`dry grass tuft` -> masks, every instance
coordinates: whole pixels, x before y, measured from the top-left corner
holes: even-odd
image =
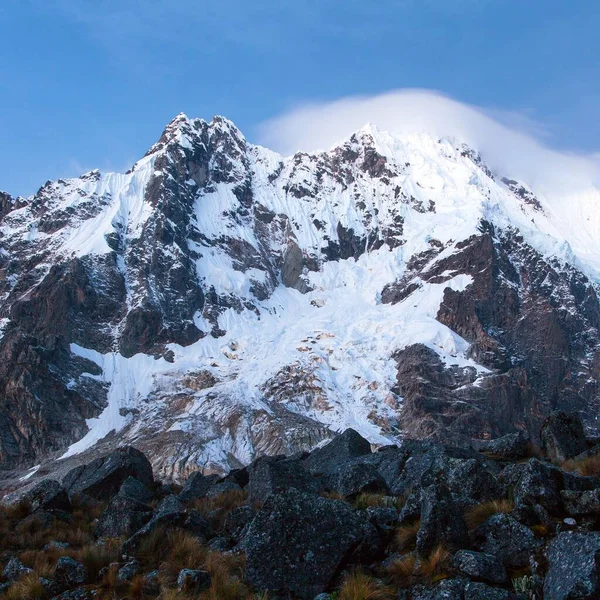
[[[47,594],[46,591],[40,582],[40,575],[34,571],[26,575],[21,579],[9,588],[4,597],[7,600],[32,600],[46,598]]]
[[[338,600],[392,600],[395,596],[393,588],[387,586],[370,576],[360,571],[354,571],[346,575],[338,595]]]
[[[565,461],[560,465],[563,470],[578,473],[585,476],[596,476],[600,475],[600,454],[579,459],[573,459]]]
[[[465,522],[470,530],[474,530],[494,515],[500,513],[510,513],[514,508],[514,503],[508,499],[501,499],[484,502],[468,509],[465,514]]]
[[[435,582],[447,577],[446,569],[448,568],[451,554],[444,544],[440,544],[435,548],[427,558],[421,562],[420,569],[422,576],[430,582]]]
[[[405,587],[409,585],[412,579],[415,570],[416,560],[416,556],[413,554],[409,554],[393,561],[386,569],[388,575],[395,584],[400,587]]]
[[[416,521],[399,526],[396,530],[395,537],[395,542],[398,549],[402,551],[414,549],[416,544],[417,534],[420,528],[420,520],[416,520]]]

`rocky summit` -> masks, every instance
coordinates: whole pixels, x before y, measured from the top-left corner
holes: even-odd
[[[121,446],[133,445],[146,455],[158,477],[182,483],[193,471],[221,475],[246,466],[257,458],[309,451],[350,427],[378,448],[405,440],[430,440],[465,449],[513,434],[541,445],[541,425],[556,409],[578,414],[586,437],[598,434],[600,363],[600,310],[597,293],[600,276],[599,194],[597,188],[571,193],[516,179],[459,140],[420,134],[398,136],[367,126],[326,152],[284,157],[248,142],[234,124],[220,116],[209,122],[178,115],[155,143],[126,174],[90,172],[78,178],[45,183],[33,197],[17,198],[0,193],[0,466],[5,487],[15,487],[21,477],[65,473]],[[374,490],[382,483],[370,464],[336,476],[350,490],[364,475]],[[273,486],[290,478],[295,466],[274,462],[261,466]],[[557,445],[547,440],[553,458],[563,460],[582,447]],[[80,474],[73,485],[88,485],[88,473]]]
[[[147,456],[127,445],[65,474],[61,481],[49,479],[31,483],[5,497],[0,508],[0,592],[8,599],[30,598],[81,599],[322,600],[588,600],[600,599],[600,444],[585,436],[581,419],[572,413],[558,412],[547,417],[540,432],[543,449],[512,434],[492,440],[488,448],[479,451],[428,440],[407,440],[372,452],[369,442],[351,428],[309,453],[260,457],[245,467],[220,476],[192,472],[182,486],[156,479]],[[585,448],[581,453],[558,463],[553,456],[557,448]]]

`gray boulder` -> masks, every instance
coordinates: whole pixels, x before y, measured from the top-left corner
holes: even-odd
[[[496,439],[483,441],[479,440],[474,443],[475,450],[485,453],[496,459],[503,460],[518,460],[527,457],[530,451],[530,443],[528,438],[521,432],[508,434]]]
[[[205,475],[199,471],[193,473],[188,477],[184,486],[178,497],[183,502],[188,502],[205,497],[208,491],[219,479],[219,475]]]
[[[561,509],[561,499],[559,491],[562,480],[562,475],[559,469],[543,463],[536,459],[530,459],[522,471],[519,479],[512,494],[516,505],[533,505],[538,504],[542,506],[551,513],[555,513]]]
[[[450,490],[456,497],[466,501],[482,502],[501,497],[504,492],[503,487],[498,480],[497,475],[489,470],[489,461],[485,461],[477,459],[448,459],[449,467],[447,471],[446,478],[447,484]]]
[[[22,496],[22,500],[30,504],[33,511],[40,509],[47,510],[61,510],[68,511],[72,508],[66,489],[57,481],[48,479],[40,482]]]
[[[116,496],[109,504],[98,520],[95,529],[95,534],[97,538],[106,537],[129,537],[145,525],[152,517],[153,513],[152,509],[148,506],[128,497],[120,496]]]
[[[193,534],[201,540],[206,541],[213,537],[214,533],[209,522],[201,513],[196,510],[190,510],[181,528]]]
[[[276,595],[295,595],[300,598],[310,600],[328,588],[341,567],[348,563],[361,547],[365,547],[368,539],[377,538],[376,530],[363,514],[354,510],[346,502],[327,499],[293,489],[271,495],[253,520],[244,539],[244,548],[246,553],[247,581],[258,590],[267,590]],[[367,561],[374,558],[363,553],[361,559]]]
[[[140,572],[141,568],[140,564],[136,560],[132,560],[127,563],[118,570],[117,575],[117,580],[122,582],[126,582],[130,581]]]
[[[449,489],[443,483],[437,483],[429,486],[422,490],[421,499],[421,521],[416,544],[417,550],[421,556],[427,556],[439,544],[443,543],[453,549],[465,548],[469,546],[468,530],[463,518],[461,511],[452,498]]]
[[[126,446],[116,450],[108,455],[97,459],[87,464],[76,467],[67,473],[62,483],[71,496],[75,494],[83,494],[101,500],[108,500],[117,494],[125,480],[131,476],[138,480],[147,487],[152,487],[153,483],[152,468],[148,460],[142,452],[130,446]]]
[[[464,600],[464,592],[467,581],[460,578],[448,579],[442,581],[434,587],[416,586],[411,590],[410,600]]]
[[[455,555],[453,561],[454,566],[459,573],[473,579],[494,584],[504,584],[507,580],[507,573],[502,563],[497,556],[490,554],[468,550],[460,550]]]
[[[572,517],[595,514],[600,511],[600,489],[581,491],[571,490],[562,490],[560,494],[563,501],[565,512]]]
[[[72,588],[85,583],[86,579],[86,571],[84,565],[78,561],[70,557],[65,556],[59,558],[56,564],[53,574],[53,578],[58,584],[64,588]]]
[[[27,567],[16,557],[12,557],[7,563],[4,567],[3,572],[3,576],[6,580],[10,582],[15,581],[28,574],[33,570]]]
[[[253,509],[249,506],[245,505],[234,509],[229,513],[225,519],[223,528],[228,535],[236,542],[240,540],[249,524],[255,516]]]
[[[351,459],[362,456],[371,454],[371,447],[369,442],[353,429],[346,429],[343,433],[337,436],[324,446],[313,450],[309,456],[304,460],[304,466],[314,475],[323,475],[338,470],[342,464],[347,462]]]
[[[211,575],[206,571],[195,569],[182,569],[179,573],[177,579],[177,586],[179,591],[184,592],[192,593],[194,594],[210,587],[211,583]]]
[[[270,494],[284,491],[292,487],[303,491],[315,493],[319,491],[321,487],[318,481],[296,460],[282,459],[278,457],[261,457],[249,467],[248,500],[251,504],[264,502]]]
[[[542,449],[545,455],[550,461],[561,462],[574,457],[579,454],[585,451],[587,446],[583,424],[578,413],[571,413],[560,411],[548,416],[543,425],[541,431],[541,443]]]
[[[384,479],[373,465],[367,463],[355,462],[349,462],[341,465],[333,472],[324,477],[324,487],[329,490],[337,492],[345,497],[354,497],[361,493],[371,492],[386,494],[388,489]]]
[[[236,483],[228,480],[224,480],[215,483],[207,490],[206,497],[210,498],[214,498],[226,493],[231,492],[241,492],[242,488]]]
[[[182,504],[176,496],[172,495],[164,498],[157,508],[152,518],[140,529],[124,542],[121,548],[121,554],[127,556],[136,551],[143,538],[160,526],[181,527],[186,521],[188,516]]]
[[[484,583],[470,582],[465,586],[464,595],[464,600],[509,600],[515,596],[512,593],[504,589],[489,586]]]
[[[475,533],[478,549],[486,553],[494,555],[508,567],[513,568],[520,568],[529,565],[530,556],[534,553],[540,544],[531,530],[517,521],[509,515],[504,513],[500,513],[493,516],[478,528]]]
[[[120,497],[126,497],[134,500],[142,504],[146,504],[152,501],[153,497],[152,493],[145,485],[135,478],[130,476],[123,483],[117,495]]]
[[[546,552],[549,565],[548,571],[544,582],[544,600],[589,600],[600,598],[600,533],[582,533],[568,532],[559,534],[549,545]]]

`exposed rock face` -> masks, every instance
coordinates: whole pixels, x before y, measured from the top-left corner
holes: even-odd
[[[583,424],[578,414],[575,413],[557,412],[550,415],[543,424],[541,432],[541,445],[546,457],[555,462],[560,462],[575,457],[586,450],[586,439]]]
[[[251,524],[245,538],[244,547],[246,551],[248,580],[256,587],[283,594],[293,593],[300,598],[312,599],[331,584],[334,576],[343,565],[351,562],[352,553],[364,539],[370,536],[377,537],[373,526],[354,512],[344,502],[327,499],[291,489],[286,492],[269,497]],[[296,559],[300,556],[304,557],[301,563]]]
[[[109,499],[118,493],[123,483],[129,477],[133,477],[145,486],[153,486],[153,478],[152,467],[144,454],[135,448],[129,446],[118,449],[107,456],[99,458],[86,465],[79,466],[69,472],[63,480],[63,484],[71,494],[83,494],[99,499]]]
[[[190,477],[193,487],[201,491],[203,481],[208,484],[197,509],[183,503],[167,482],[147,488],[128,477],[98,520],[69,504],[63,509],[36,509],[24,503],[15,510],[2,508],[3,536],[0,558],[5,582],[0,589],[16,597],[22,577],[36,578],[29,561],[35,556],[36,564],[57,563],[51,578],[39,579],[48,596],[71,598],[94,597],[106,589],[108,568],[116,575],[116,589],[125,590],[129,583],[145,582],[145,593],[181,593],[221,597],[220,588],[235,598],[265,595],[312,599],[347,595],[340,588],[355,576],[377,596],[397,587],[397,600],[467,599],[472,600],[516,600],[526,595],[554,599],[596,599],[600,592],[600,534],[594,531],[600,478],[569,473],[546,459],[489,462],[487,455],[430,441],[410,441],[371,454],[354,430],[307,455],[258,458],[248,469],[249,479],[239,470],[216,482],[212,477]],[[462,511],[472,517],[489,496],[482,495],[480,485],[457,485],[457,478],[477,479],[494,471],[501,482],[524,480],[523,487],[505,484],[505,499],[516,506],[510,513],[499,512],[468,533]],[[389,492],[356,498],[352,487],[342,499],[331,499],[323,492],[302,491],[297,487],[319,490],[332,474],[376,474],[399,490],[408,484],[411,491]],[[95,538],[86,568],[76,558],[87,556],[77,542],[65,543],[70,525],[89,529],[95,525]],[[414,551],[399,555],[394,541],[397,525],[420,521]],[[106,538],[127,538],[118,551],[120,561],[96,571],[95,549],[112,542]],[[555,509],[561,518],[550,518],[542,504],[547,489],[555,489],[559,499]],[[99,498],[112,495],[113,479],[102,478],[95,492]],[[190,568],[174,571],[166,556],[186,562]],[[40,535],[52,526],[53,540],[39,548]],[[249,494],[256,473],[261,484],[255,487],[255,493],[263,492],[259,502]],[[209,496],[216,489],[236,490],[233,495]],[[141,504],[131,497],[143,492],[149,504]],[[287,465],[282,471],[263,470],[264,466]],[[40,498],[46,485],[32,487]],[[304,465],[319,465],[314,476]],[[81,466],[89,472],[95,471],[91,463]],[[564,518],[565,513],[573,512],[578,518]],[[513,595],[513,586],[523,593]]]
[[[549,600],[564,600],[577,598],[588,599],[600,596],[600,533],[574,533],[570,532],[561,534],[551,542],[548,552],[549,569],[544,585],[544,599]]]
[[[492,173],[476,151],[454,141],[423,135],[396,137],[366,127],[328,152],[283,157],[248,142],[234,124],[219,116],[208,122],[180,115],[169,124],[156,144],[125,174],[86,173],[79,178],[46,183],[29,199],[0,194],[0,468],[28,467],[69,450],[70,457],[99,443],[102,451],[131,442],[150,456],[157,475],[182,480],[196,470],[221,473],[248,464],[261,455],[291,454],[312,448],[351,426],[378,446],[405,437],[442,440],[464,445],[520,432],[537,444],[542,421],[555,409],[577,412],[593,434],[600,405],[600,310],[595,288],[600,280],[592,257],[600,254],[587,205],[576,210],[567,230],[553,212],[560,200],[531,190],[527,183]],[[581,232],[586,252],[572,231]]]

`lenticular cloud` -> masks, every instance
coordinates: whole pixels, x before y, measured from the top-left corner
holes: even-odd
[[[488,164],[496,171],[510,174],[547,193],[568,193],[600,186],[600,159],[598,155],[576,155],[549,149],[540,138],[540,126],[519,115],[494,111],[459,102],[436,92],[414,89],[405,89],[374,96],[360,96],[344,98],[331,102],[306,104],[269,120],[259,126],[259,142],[286,155],[300,150],[305,151],[326,150],[369,122],[381,130],[397,134],[425,131],[441,137],[453,137],[479,150]]]

